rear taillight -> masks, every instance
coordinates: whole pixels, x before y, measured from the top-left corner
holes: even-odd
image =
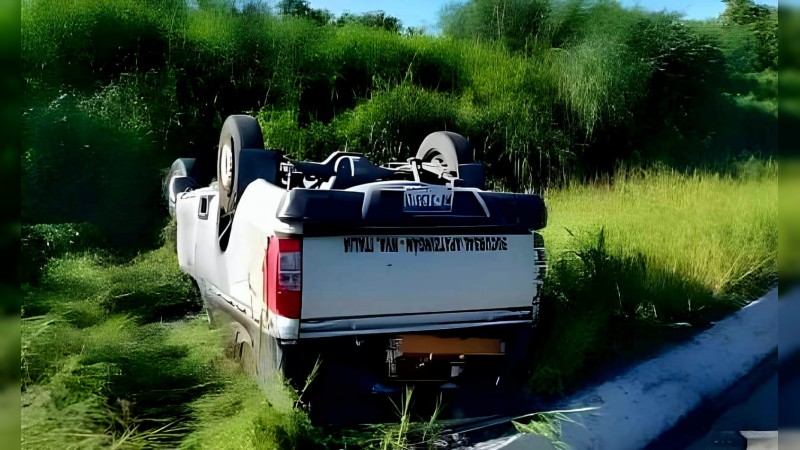
[[[302,248],[300,239],[272,237],[269,244],[264,268],[265,274],[265,284],[264,289],[266,302],[270,311],[280,316],[293,319],[300,319],[302,280]]]

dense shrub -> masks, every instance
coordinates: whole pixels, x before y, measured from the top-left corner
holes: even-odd
[[[115,112],[94,111],[80,104],[72,95],[64,94],[51,104],[29,110],[25,119],[26,148],[23,154],[22,201],[22,214],[27,223],[91,222],[98,225],[114,243],[125,245],[152,241],[164,214],[157,210],[161,205],[160,179],[163,165],[167,162],[156,151],[156,143],[143,130],[126,128],[118,121],[111,121],[108,115],[116,116]],[[126,118],[133,119],[129,114],[121,114]],[[137,102],[128,97],[127,102]]]
[[[48,224],[26,225],[22,226],[20,272],[22,282],[37,281],[42,269],[49,259],[64,256],[70,253],[79,253],[103,246],[105,238],[100,230],[90,223],[67,223],[63,224]]]
[[[490,40],[499,40],[510,48],[516,50],[524,49],[534,44],[535,39],[539,38],[547,25],[551,3],[546,0],[474,0],[461,4],[454,4],[444,10],[442,17],[442,27],[445,34],[459,38]]]

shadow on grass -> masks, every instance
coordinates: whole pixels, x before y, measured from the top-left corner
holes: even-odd
[[[656,265],[643,254],[616,255],[606,245],[604,229],[595,236],[577,239],[577,250],[570,252],[551,265],[543,293],[541,316],[542,320],[533,348],[530,387],[534,392],[545,397],[563,394],[590,380],[652,354],[667,344],[684,339],[743,305],[742,295],[732,291],[743,288],[752,299],[766,290],[770,281],[766,275],[757,274],[717,295],[708,286]]]

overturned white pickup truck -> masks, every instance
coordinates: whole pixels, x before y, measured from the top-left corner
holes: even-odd
[[[216,179],[200,170],[192,158],[175,161],[165,182],[170,211],[177,220],[177,250],[180,267],[197,282],[209,311],[224,312],[234,327],[235,358],[262,380],[279,373],[293,379],[302,379],[317,361],[349,361],[365,369],[383,384],[395,381],[432,381],[452,384],[472,374],[488,374],[495,383],[526,353],[530,330],[537,318],[539,290],[545,270],[544,243],[537,231],[546,225],[546,207],[538,195],[491,192],[484,190],[484,166],[473,161],[471,144],[453,132],[433,132],[423,141],[415,158],[378,167],[360,153],[335,152],[322,163],[289,160],[278,150],[265,150],[259,124],[250,116],[235,115],[224,121],[218,149]]]

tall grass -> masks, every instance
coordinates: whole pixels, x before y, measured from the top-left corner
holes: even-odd
[[[622,358],[652,347],[685,327],[701,327],[762,294],[777,281],[777,163],[749,161],[726,175],[704,172],[684,174],[668,169],[619,169],[612,182],[599,180],[591,184],[574,184],[547,193],[550,222],[544,232],[551,264],[545,288],[545,338],[537,343],[539,358],[532,371],[532,388],[543,393],[562,392],[602,362]]]
[[[437,400],[435,406],[427,418],[417,417],[414,411],[414,387],[407,385],[397,398],[398,402],[391,400],[397,418],[396,422],[368,424],[356,430],[342,430],[337,442],[331,441],[337,445],[346,448],[351,447],[380,450],[400,450],[431,449],[440,448],[447,445],[442,438],[442,425],[438,422],[442,409],[441,396]]]
[[[571,248],[572,235],[604,229],[607,249],[615,255],[633,257],[641,254],[650,265],[666,268],[668,275],[693,281],[703,286],[712,297],[737,296],[744,300],[752,298],[753,292],[748,290],[751,279],[760,286],[763,276],[774,276],[777,239],[777,163],[752,161],[741,164],[735,174],[724,175],[700,172],[684,174],[667,169],[657,170],[621,169],[616,174],[613,182],[577,183],[547,193],[550,222],[544,234],[556,258],[564,257],[566,249]],[[655,286],[661,281],[653,279]]]
[[[198,296],[186,276],[179,271],[173,248],[163,247],[128,260],[96,250],[50,255],[38,283],[27,287],[23,303],[22,337],[20,366],[22,382],[22,447],[29,448],[243,448],[297,448],[317,436],[303,413],[292,408],[292,395],[278,388],[268,402],[263,390],[227,358],[221,332],[210,329],[204,316],[198,314]],[[60,238],[58,233],[41,233],[46,237]]]

